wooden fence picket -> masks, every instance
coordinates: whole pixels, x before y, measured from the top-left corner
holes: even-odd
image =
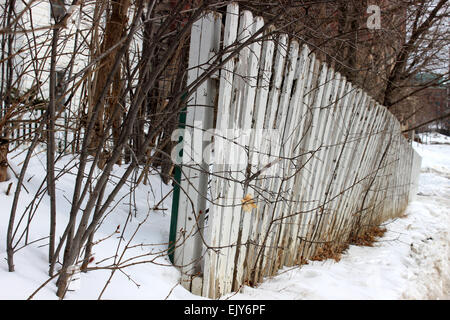
[[[182,177],[180,185],[181,190],[178,210],[177,231],[177,238],[182,240],[181,250],[175,249],[174,254],[175,265],[181,266],[182,274],[182,285],[192,290],[196,293],[201,294],[202,286],[191,287],[192,278],[198,275],[201,270],[203,240],[199,230],[203,224],[206,210],[206,203],[208,168],[203,159],[203,151],[207,142],[202,137],[204,129],[213,128],[213,111],[215,92],[214,80],[210,79],[202,84],[188,101],[186,115],[186,128],[193,128],[184,133],[183,144],[183,156]],[[191,45],[189,55],[188,85],[201,76],[211,62],[211,55],[218,51],[219,40],[217,36],[220,32],[221,17],[213,13],[206,13],[201,19],[194,23],[191,34]]]
[[[256,90],[256,94],[253,118],[254,120],[253,131],[250,137],[249,150],[249,156],[250,172],[255,175],[263,164],[264,166],[264,154],[269,153],[267,138],[262,135],[266,113],[266,109],[268,98],[271,74],[272,74],[272,63],[275,45],[272,37],[270,34],[274,29],[270,27],[266,34],[270,35],[268,37],[263,44],[259,66],[258,84]],[[258,251],[262,243],[261,233],[266,227],[264,223],[262,214],[264,201],[258,193],[261,187],[261,180],[259,176],[255,179],[249,182],[249,188],[254,195],[254,200],[256,204],[256,208],[252,214],[250,222],[252,226],[249,236],[249,242],[247,254],[247,271],[246,278],[251,279],[254,275],[253,270],[256,269],[256,264],[258,256]]]
[[[224,182],[226,178],[226,166],[225,162],[226,152],[226,145],[224,139],[226,134],[226,130],[229,129],[229,119],[235,60],[231,58],[223,67],[221,71],[219,88],[218,103],[222,108],[221,112],[217,112],[217,128],[220,134],[214,137],[216,143],[219,147],[215,151],[215,162],[213,165],[213,170],[217,176],[213,176],[211,181],[212,195],[212,203],[210,207],[209,218],[210,234],[209,245],[213,248],[217,248],[225,245],[224,240],[225,233],[223,232],[231,222],[231,217],[224,215],[225,207],[226,203],[223,195],[227,190],[227,184]],[[216,250],[208,250],[205,257],[204,274],[203,295],[214,298],[219,296],[217,288],[220,284],[220,276],[223,272],[226,256],[221,252],[217,253]],[[237,32],[239,13],[239,8],[235,3],[231,3],[227,7],[226,21],[224,35],[223,49],[228,48],[234,44],[237,38]],[[222,59],[226,59],[229,56],[226,54]]]

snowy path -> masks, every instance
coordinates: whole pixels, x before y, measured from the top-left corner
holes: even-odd
[[[419,183],[419,191],[416,200],[408,206],[406,217],[386,222],[387,233],[372,247],[351,246],[338,263],[333,260],[313,262],[300,268],[285,269],[278,275],[267,280],[257,288],[244,287],[239,294],[224,297],[232,299],[450,299],[450,216],[450,145],[415,145],[416,149],[423,157],[422,171]]]

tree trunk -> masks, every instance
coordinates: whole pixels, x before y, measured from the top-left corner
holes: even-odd
[[[55,170],[54,161],[55,163],[55,134],[56,100],[56,62],[58,38],[60,29],[56,27],[53,32],[50,73],[50,85],[49,100],[47,116],[47,188],[50,199],[50,223],[49,246],[49,262],[53,261],[53,256],[55,248],[56,217],[56,203]],[[53,268],[49,268],[49,275],[53,277]]]
[[[127,23],[127,12],[130,5],[130,0],[113,0],[111,3],[111,13],[107,20],[103,42],[101,48],[101,53],[108,51],[120,41]],[[104,129],[105,117],[114,113],[114,108],[119,107],[117,103],[121,88],[120,81],[120,69],[116,75],[110,94],[112,98],[101,102],[100,109],[95,124],[95,131],[89,146],[90,154],[94,154],[101,143]],[[107,82],[107,78],[112,69],[119,46],[118,46],[100,61],[100,67],[98,68],[93,101],[97,103]],[[114,119],[115,122],[120,121],[120,119]],[[104,108],[107,108],[106,113]]]
[[[4,138],[0,138],[0,182],[3,182],[8,180],[7,170],[8,166],[8,162],[7,158],[9,143],[8,139]]]

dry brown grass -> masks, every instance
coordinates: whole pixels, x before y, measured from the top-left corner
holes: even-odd
[[[342,244],[338,245],[330,243],[326,243],[326,244],[321,245],[316,251],[314,255],[310,258],[310,260],[315,261],[321,261],[329,259],[333,259],[337,262],[339,262],[341,258],[342,253],[348,248],[348,244]]]
[[[369,228],[362,232],[356,233],[350,237],[348,241],[342,244],[330,243],[321,244],[316,250],[315,254],[308,260],[315,261],[323,261],[329,259],[333,259],[337,262],[339,262],[341,258],[342,253],[351,245],[364,246],[372,246],[376,242],[378,238],[382,237],[386,231],[385,227],[378,226],[374,226]]]
[[[373,246],[373,243],[376,242],[377,238],[379,238],[383,236],[387,229],[380,226],[374,226],[369,228],[365,231],[364,232],[353,235],[350,239],[350,244],[356,245],[359,246]]]

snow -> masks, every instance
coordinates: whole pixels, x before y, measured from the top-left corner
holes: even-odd
[[[150,176],[150,184],[139,186],[136,191],[137,212],[132,211],[132,220],[127,222],[130,208],[129,203],[135,200],[128,195],[129,187],[119,193],[114,211],[106,217],[94,240],[109,238],[94,246],[94,260],[89,267],[98,267],[110,265],[118,247],[122,230],[126,229],[119,247],[118,253],[119,257],[141,221],[147,220],[138,230],[130,246],[137,246],[127,250],[122,260],[131,259],[127,264],[145,261],[152,262],[133,265],[115,273],[101,299],[165,299],[171,291],[169,299],[190,299],[196,297],[179,285],[180,272],[169,262],[166,252],[169,235],[171,194],[158,207],[167,210],[150,210],[171,190],[170,186],[164,185],[156,174]],[[15,254],[15,272],[8,272],[6,260],[6,231],[16,182],[16,178],[0,184],[0,202],[3,210],[0,219],[0,299],[26,299],[43,283],[48,279],[48,245],[45,239],[28,245]],[[29,192],[22,190],[16,222],[27,205],[33,198],[45,176],[45,152],[36,152],[31,161],[25,180],[25,186]],[[110,270],[101,269],[81,274],[79,290],[68,292],[65,299],[97,299],[111,274]],[[57,211],[58,235],[62,234],[64,225],[67,221],[75,178],[75,174],[66,174],[57,180]],[[29,243],[48,235],[48,225],[49,199],[46,194],[31,223]],[[36,294],[33,299],[56,299],[56,278]],[[25,156],[24,152],[16,152],[9,155],[9,161],[17,175],[20,171],[20,166]],[[65,156],[56,164],[61,171],[65,165],[72,166],[71,156]],[[118,176],[125,170],[117,165],[113,175]],[[11,180],[13,184],[8,197],[5,193]],[[119,233],[114,233],[119,226]],[[141,255],[145,255],[140,258],[133,258]],[[109,192],[114,187],[110,185]],[[9,176],[14,177],[11,171]]]
[[[304,266],[284,269],[255,288],[243,287],[239,293],[229,294],[221,299],[246,299],[250,300],[275,299],[449,299],[450,285],[449,257],[450,253],[449,217],[450,199],[450,144],[430,144],[424,145],[415,143],[414,147],[423,158],[417,198],[408,206],[404,217],[385,222],[387,233],[372,247],[350,246],[338,263],[332,260],[310,262]],[[96,240],[107,238],[94,247],[95,259],[89,266],[100,267],[110,265],[117,250],[120,256],[139,224],[145,220],[130,243],[134,247],[127,250],[122,260],[131,259],[128,263],[143,262],[115,272],[101,299],[204,299],[189,292],[179,284],[180,272],[170,264],[166,253],[170,222],[171,194],[159,207],[168,210],[149,210],[172,189],[163,184],[156,174],[150,176],[150,185],[140,185],[136,191],[137,212],[132,212],[132,219],[127,223],[130,207],[129,189],[120,191],[114,210],[109,214],[96,234]],[[2,210],[0,217],[0,299],[26,299],[42,284],[48,279],[47,244],[45,239],[32,243],[15,253],[16,272],[8,272],[6,261],[6,232],[16,181],[11,171],[11,180],[0,184],[0,202]],[[67,294],[66,299],[97,299],[111,274],[111,270],[100,269],[81,274],[80,288]],[[32,201],[45,175],[45,152],[37,152],[31,161],[25,184],[29,193],[23,190],[20,198],[18,214]],[[64,174],[57,182],[58,235],[62,233],[64,222],[68,220],[69,202],[75,179],[74,174]],[[31,223],[29,242],[45,237],[48,233],[48,196],[45,195]],[[35,294],[34,299],[56,299],[55,279]],[[15,150],[8,158],[15,172],[19,173],[25,154]],[[66,165],[73,165],[70,156],[64,156],[56,166],[61,169]],[[117,166],[114,170],[114,175],[120,175],[125,168]],[[11,181],[13,185],[7,197],[6,191]],[[435,139],[442,141],[447,138],[436,135]],[[123,241],[119,239],[125,227]],[[119,233],[114,233],[119,226]]]
[[[450,137],[436,132],[427,132],[423,133],[417,134],[424,144],[449,144],[450,142]]]

